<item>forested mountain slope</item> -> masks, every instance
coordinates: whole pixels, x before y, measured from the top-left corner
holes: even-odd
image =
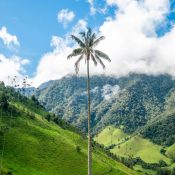
[[[170,76],[166,75],[153,76],[132,74],[127,77],[118,78],[106,76],[91,76],[91,103],[93,132],[96,134],[108,125],[112,125],[117,127],[122,125],[125,132],[130,134],[136,132],[141,132],[144,137],[150,139],[155,143],[169,146],[174,143],[175,129],[175,113],[174,109],[175,103],[175,81]],[[86,110],[87,106],[86,87],[86,77],[69,75],[59,80],[53,81],[51,83],[47,83],[35,93],[39,100],[45,107],[49,111],[53,112],[75,126],[86,132],[87,130],[87,117]]]

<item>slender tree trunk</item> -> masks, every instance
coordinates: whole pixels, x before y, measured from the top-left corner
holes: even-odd
[[[92,152],[91,137],[91,120],[90,105],[90,83],[89,68],[89,59],[87,59],[87,84],[88,100],[88,175],[92,175]]]

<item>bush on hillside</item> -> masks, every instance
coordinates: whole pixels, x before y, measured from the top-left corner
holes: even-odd
[[[1,92],[0,95],[0,107],[4,109],[8,109],[9,104],[8,103],[8,98],[4,92]]]
[[[76,146],[76,150],[78,154],[79,153],[81,152],[81,147],[80,146]]]

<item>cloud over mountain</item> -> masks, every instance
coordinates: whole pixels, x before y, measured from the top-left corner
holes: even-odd
[[[6,82],[4,83],[8,84],[12,82],[8,82],[8,81],[13,79],[15,75],[16,76],[20,79],[22,78],[22,74],[25,73],[24,65],[28,64],[29,62],[29,60],[25,59],[23,59],[17,56],[13,56],[9,58],[10,57],[5,57],[4,55],[0,54],[0,68],[1,72],[0,76],[0,80]]]
[[[107,67],[107,72],[110,73],[119,75],[125,75],[131,72],[153,74],[168,73],[174,76],[175,62],[174,60],[175,56],[175,50],[174,52],[175,44],[174,40],[175,38],[175,28],[173,25],[171,30],[164,35],[160,37],[156,32],[157,27],[158,27],[164,23],[166,23],[166,15],[170,13],[169,0],[158,0],[154,1],[148,0],[143,1],[121,0],[107,0],[108,5],[115,5],[118,9],[114,18],[108,18],[100,28],[101,34],[105,36],[106,40],[100,44],[100,49],[101,49],[108,53],[112,60],[112,64]]]
[[[99,29],[101,35],[104,35],[106,39],[99,44],[98,48],[108,54],[113,62],[109,63],[105,62],[106,66],[106,70],[102,70],[101,66],[94,67],[92,64],[91,70],[91,74],[113,74],[117,76],[123,76],[132,72],[136,73],[157,74],[162,74],[167,73],[175,77],[175,27],[173,23],[171,28],[162,35],[156,32],[158,28],[167,26],[167,16],[170,12],[170,2],[167,0],[146,0],[142,1],[132,0],[106,0],[106,4],[110,9],[110,6],[116,7],[115,16],[111,16],[107,17]],[[47,53],[42,57],[37,70],[36,77],[41,77],[36,79],[41,83],[50,79],[56,79],[70,73],[74,73],[74,64],[75,60],[73,57],[71,61],[66,61],[66,56],[70,53],[73,46],[68,41],[67,36],[61,39],[62,44],[56,45],[61,49],[57,53],[58,48],[53,49],[53,52]],[[82,74],[86,72],[86,68],[83,62],[80,68],[80,73]],[[42,72],[49,72],[46,75]],[[80,31],[81,27],[79,27]]]

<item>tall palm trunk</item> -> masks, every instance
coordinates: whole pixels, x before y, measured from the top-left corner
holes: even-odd
[[[90,83],[89,68],[89,57],[87,60],[87,84],[88,100],[88,175],[92,175],[92,152],[91,137],[91,120],[90,105]]]
[[[91,29],[89,27],[87,31],[88,32],[80,32],[80,34],[81,38],[78,37],[74,35],[71,35],[72,39],[79,45],[79,47],[73,50],[72,53],[67,56],[67,59],[69,59],[73,57],[79,56],[78,60],[75,63],[75,70],[77,74],[79,70],[79,65],[81,61],[81,60],[85,59],[85,64],[87,60],[87,85],[88,103],[88,175],[92,175],[92,145],[91,126],[91,119],[90,102],[91,104],[90,95],[90,85],[89,64],[90,58],[95,65],[99,62],[104,69],[105,67],[105,66],[102,60],[100,59],[102,59],[106,60],[110,62],[111,61],[109,57],[104,53],[100,51],[95,49],[99,42],[104,39],[104,36],[96,37],[96,33],[93,33]]]

